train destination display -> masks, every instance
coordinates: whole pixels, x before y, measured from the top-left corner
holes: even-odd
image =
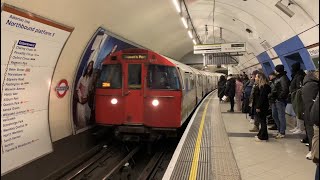
[[[51,86],[51,79],[58,59],[62,49],[73,29],[48,20],[31,13],[21,10],[3,3],[1,14],[1,46],[2,50],[1,57],[1,176],[33,160],[53,151],[51,141],[48,120],[48,115],[49,93]]]

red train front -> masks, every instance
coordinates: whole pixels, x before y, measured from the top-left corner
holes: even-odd
[[[156,129],[161,130],[170,128],[175,129],[181,126],[181,106],[182,94],[179,73],[175,65],[161,56],[151,51],[140,49],[128,49],[117,52],[106,58],[103,64],[100,76],[98,80],[95,97],[96,103],[96,123],[101,125],[114,126],[119,132],[146,133]]]

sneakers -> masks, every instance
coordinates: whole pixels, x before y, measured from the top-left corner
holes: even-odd
[[[310,150],[309,153],[306,155],[306,159],[311,160],[312,160],[312,155]]]
[[[301,139],[300,142],[303,143],[308,143],[308,140],[304,138],[305,139]]]
[[[250,123],[253,124],[254,124],[254,120],[252,119],[250,119]]]
[[[256,135],[255,137],[255,141],[258,142],[267,142],[267,140],[263,140],[259,139]]]
[[[305,146],[309,146],[310,144],[309,143],[305,143]]]
[[[295,128],[288,131],[293,132],[294,132],[298,130],[298,128],[296,126]]]
[[[234,112],[234,110],[227,110],[227,112]]]
[[[302,131],[299,129],[298,129],[295,131],[291,133],[295,134],[302,134]]]
[[[285,137],[285,135],[279,133],[275,138],[276,139],[281,139]]]
[[[253,132],[259,132],[259,127],[258,129],[255,125],[253,128],[248,131]]]

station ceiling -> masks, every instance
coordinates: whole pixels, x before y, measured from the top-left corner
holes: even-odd
[[[24,2],[17,0],[3,0],[0,2],[7,2],[35,13],[41,16],[49,18],[65,24],[75,28],[70,40],[69,48],[67,53],[81,53],[87,43],[96,29],[101,26],[114,33],[130,41],[169,57],[179,61],[187,54],[193,51],[193,42],[189,37],[187,31],[181,20],[181,16],[177,11],[172,0],[94,0],[90,1],[86,0],[57,0],[53,1],[49,0],[35,0]],[[279,0],[185,0],[180,2],[186,5],[192,22],[197,33],[201,43],[225,42],[246,42],[247,46],[247,51],[244,55],[239,57],[240,69],[257,62],[256,56],[265,50],[263,46],[268,45],[272,47],[306,30],[319,24],[319,0],[297,0],[288,7],[295,13],[291,18],[281,11],[275,5]],[[205,25],[208,25],[208,32],[207,41],[205,42]],[[288,4],[289,0],[281,0],[284,5]],[[222,29],[222,38],[220,38],[220,29]],[[80,54],[71,57],[79,58]],[[183,11],[181,15],[186,15]],[[248,28],[252,33],[248,33]],[[213,42],[213,35],[215,39]]]

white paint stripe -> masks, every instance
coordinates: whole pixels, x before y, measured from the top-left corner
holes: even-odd
[[[182,148],[182,147],[184,144],[187,136],[192,125],[197,114],[199,110],[202,106],[202,105],[208,97],[209,97],[216,91],[212,91],[211,93],[206,96],[206,97],[197,108],[192,117],[181,139],[172,157],[170,162],[162,179],[163,180],[169,180],[171,176],[175,166],[178,158],[181,152]]]

